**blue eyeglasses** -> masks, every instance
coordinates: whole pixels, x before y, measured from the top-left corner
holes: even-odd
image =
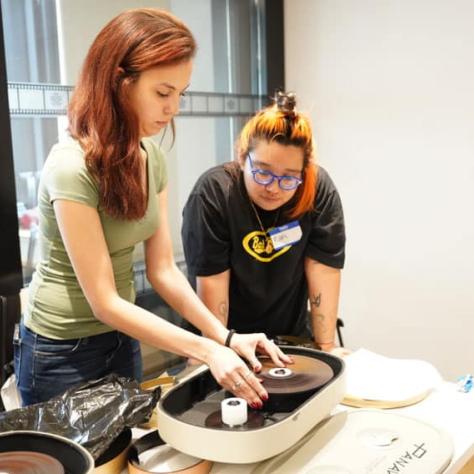
[[[278,184],[281,190],[290,191],[296,189],[303,181],[302,179],[294,176],[285,176],[287,175],[280,176],[273,174],[271,171],[262,169],[254,168],[252,160],[250,154],[247,154],[249,160],[251,171],[254,181],[258,184],[266,186],[270,185],[275,179],[278,180]]]

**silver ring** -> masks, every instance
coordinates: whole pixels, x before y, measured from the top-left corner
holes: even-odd
[[[235,382],[233,386],[233,390],[237,390],[242,384],[242,382],[240,381],[236,381],[238,382]]]

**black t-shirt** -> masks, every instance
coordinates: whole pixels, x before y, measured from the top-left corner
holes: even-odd
[[[195,282],[196,276],[209,276],[230,269],[229,310],[228,327],[242,333],[263,332],[269,336],[286,335],[307,336],[311,334],[307,319],[307,300],[308,296],[304,265],[305,256],[332,267],[343,268],[345,254],[345,232],[343,212],[339,195],[329,175],[323,168],[319,167],[315,208],[298,219],[303,234],[299,242],[276,251],[265,247],[265,238],[246,190],[242,174],[236,163],[228,163],[210,169],[199,178],[183,210],[182,238],[190,282]],[[286,212],[294,203],[290,202],[275,211],[266,211],[254,205],[265,230],[294,221],[286,216]]]

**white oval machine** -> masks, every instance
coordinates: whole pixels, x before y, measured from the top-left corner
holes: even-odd
[[[341,359],[324,352],[300,347],[287,346],[282,349],[293,358],[294,362],[285,369],[278,368],[268,359],[261,359],[263,369],[259,375],[270,396],[260,411],[247,407],[247,417],[244,423],[231,426],[223,421],[221,407],[226,399],[233,396],[218,385],[209,370],[198,373],[169,391],[160,401],[158,407],[158,424],[160,436],[172,447],[186,454],[216,462],[233,463],[247,463],[258,462],[276,455],[291,447],[330,413],[345,395],[345,384],[344,363]]]

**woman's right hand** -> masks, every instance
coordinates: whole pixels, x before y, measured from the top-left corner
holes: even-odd
[[[245,399],[252,408],[261,408],[264,401],[268,400],[268,394],[258,379],[253,372],[233,350],[227,347],[214,343],[207,356],[206,363],[209,367],[213,376],[222,387],[231,392],[236,396]]]

